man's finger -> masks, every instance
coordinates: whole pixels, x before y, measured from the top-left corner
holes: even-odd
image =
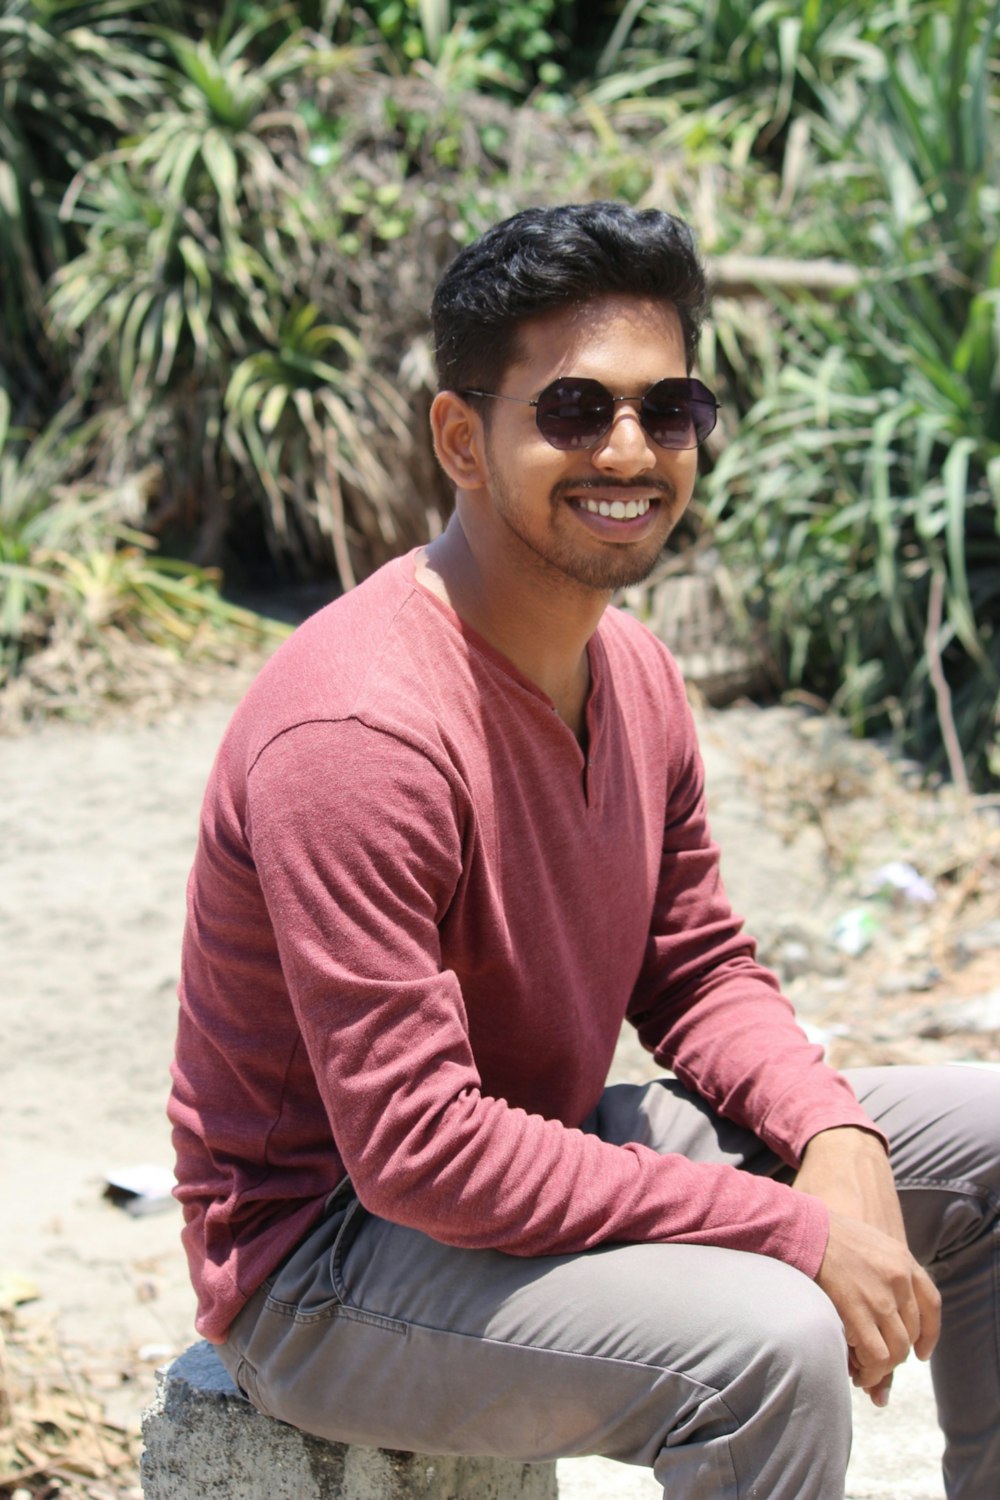
[[[875,1386],[867,1388],[867,1393],[875,1406],[882,1409],[889,1405],[890,1394],[893,1377],[891,1372]]]
[[[920,1321],[919,1334],[913,1341],[914,1351],[920,1359],[925,1360],[929,1358],[935,1347],[940,1333],[941,1321],[941,1298],[936,1286],[927,1273],[921,1267],[914,1279],[914,1292],[919,1309]]]
[[[893,1355],[879,1327],[873,1323],[858,1324],[853,1327],[844,1327],[850,1350],[850,1371],[853,1382],[859,1389],[870,1390],[886,1378],[898,1361]]]
[[[923,1323],[922,1311],[916,1281],[918,1269],[915,1262],[911,1262],[907,1275],[901,1279],[895,1290],[896,1302],[896,1311],[907,1340],[907,1347],[903,1359],[919,1338]]]

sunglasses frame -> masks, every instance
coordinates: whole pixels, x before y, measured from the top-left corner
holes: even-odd
[[[470,388],[457,392],[464,397],[470,396],[509,401],[535,408],[536,425],[540,434],[547,443],[558,451],[586,451],[604,440],[612,428],[616,406],[623,403],[639,403],[637,415],[644,434],[664,451],[693,451],[706,440],[716,425],[719,403],[704,382],[692,377],[667,377],[652,383],[643,394],[615,396],[602,382],[586,377],[561,376],[552,381],[533,398],[520,398],[506,394]],[[596,388],[597,404],[607,403],[608,413],[607,424],[587,441],[564,443],[555,440],[543,427],[545,398],[564,384]],[[649,427],[656,418],[647,405],[651,393],[663,387],[678,388],[677,399],[687,404],[694,441],[684,444],[662,443]],[[711,408],[709,425],[699,434],[698,425],[692,412],[692,407]]]

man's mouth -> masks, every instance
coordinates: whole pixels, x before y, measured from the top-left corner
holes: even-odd
[[[574,503],[581,509],[595,515],[616,520],[632,520],[647,515],[653,501],[648,497],[624,501],[619,499],[611,501],[580,497],[574,497]]]

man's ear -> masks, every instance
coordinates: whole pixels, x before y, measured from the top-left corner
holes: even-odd
[[[460,490],[472,490],[483,487],[487,480],[484,449],[484,436],[481,416],[455,391],[446,390],[437,393],[430,410],[430,420],[434,449],[438,460],[447,475]]]

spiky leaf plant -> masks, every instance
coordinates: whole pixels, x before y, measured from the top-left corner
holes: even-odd
[[[159,93],[159,69],[150,24],[162,19],[174,9],[164,0],[142,8],[125,0],[6,0],[0,10],[0,379],[19,394],[26,388],[43,400],[48,373],[39,368],[43,351],[43,286],[64,259],[73,242],[59,214],[59,205],[70,180],[114,138],[151,109]]]
[[[726,552],[746,569],[751,591],[768,611],[793,682],[810,682],[834,694],[861,727],[893,719],[903,738],[923,753],[936,753],[959,780],[967,767],[974,780],[1000,776],[1000,258],[1000,161],[996,148],[999,108],[991,58],[1000,5],[959,0],[948,14],[929,6],[887,57],[886,75],[859,124],[857,149],[881,213],[866,215],[868,273],[863,290],[839,307],[787,303],[781,337],[784,359],[711,478],[712,508]]]

